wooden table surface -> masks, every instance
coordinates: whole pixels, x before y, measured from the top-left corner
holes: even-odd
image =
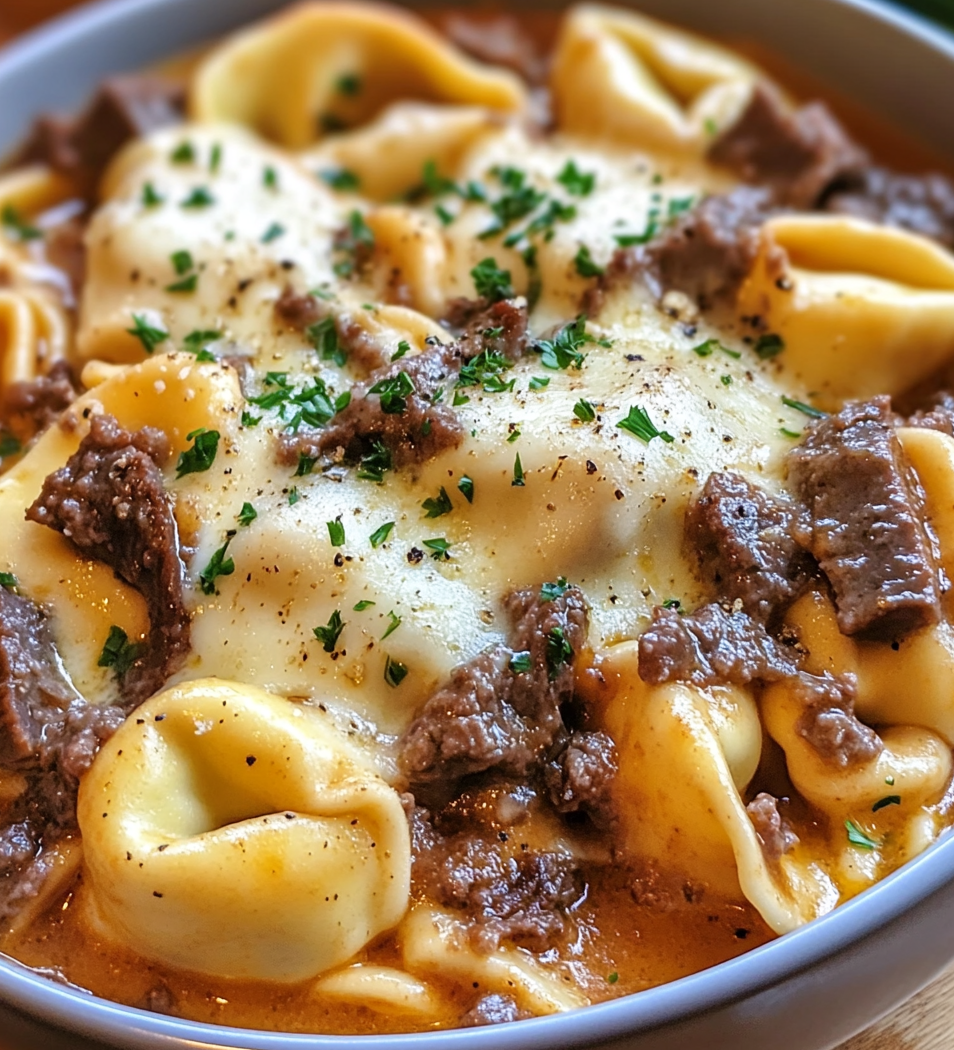
[[[873,1028],[844,1044],[839,1050],[954,1050],[954,968],[933,985]],[[0,1050],[93,1050],[92,1045],[69,1037],[64,1039],[38,1032],[34,1026],[6,1012],[0,1006]],[[0,42],[75,4],[75,0],[0,0]]]

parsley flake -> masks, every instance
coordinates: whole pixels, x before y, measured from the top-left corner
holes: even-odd
[[[258,515],[256,510],[252,504],[246,500],[237,516],[237,520],[240,526],[247,527],[256,519]]]
[[[306,334],[314,349],[318,351],[322,360],[331,360],[340,367],[344,366],[347,360],[347,352],[339,339],[336,325],[333,317],[326,317],[320,321],[307,327]]]
[[[460,478],[457,487],[458,489],[466,499],[468,503],[472,504],[474,495],[474,482],[469,476],[465,475]]]
[[[586,356],[580,348],[589,342],[595,342],[586,332],[586,317],[581,313],[574,321],[565,325],[550,339],[537,341],[534,346],[534,350],[542,355],[541,362],[544,367],[556,370],[566,369],[570,367],[577,369],[581,368]]]
[[[187,273],[194,268],[194,263],[193,258],[190,252],[186,250],[179,250],[170,254],[170,260],[177,275],[181,276]]]
[[[358,190],[360,186],[360,178],[355,172],[342,168],[322,169],[318,174],[319,178],[332,188],[339,191]]]
[[[377,529],[370,535],[369,540],[372,548],[377,549],[388,539],[395,525],[395,521],[390,521],[385,523]]]
[[[529,382],[529,391],[539,391],[544,389],[549,385],[550,377],[545,377],[533,376]]]
[[[525,487],[525,476],[519,453],[515,456],[515,460],[511,485],[513,487]]]
[[[194,162],[195,157],[195,151],[191,142],[184,140],[170,154],[170,161],[177,164]]]
[[[382,411],[387,414],[402,414],[407,407],[407,399],[415,390],[413,382],[408,374],[403,370],[396,376],[380,380],[371,387],[367,394],[379,394]]]
[[[574,406],[573,411],[576,418],[585,423],[594,421],[596,417],[596,412],[592,403],[584,399],[580,399]]]
[[[509,669],[515,674],[521,674],[529,672],[532,666],[531,655],[529,651],[514,652],[509,661]]]
[[[674,437],[665,430],[659,430],[651,421],[646,411],[639,406],[630,406],[628,414],[625,418],[617,422],[617,427],[628,431],[646,443],[657,437],[661,438],[665,443],[673,443]]]
[[[498,268],[493,257],[487,257],[480,262],[470,271],[478,297],[494,302],[513,297],[514,291],[511,282],[511,271]]]
[[[706,357],[711,355],[714,351],[718,350],[735,359],[741,358],[740,352],[727,347],[717,338],[710,338],[692,348],[692,351],[700,357]]]
[[[356,73],[344,73],[337,78],[335,85],[337,91],[341,94],[351,97],[358,95],[362,88],[362,78]]]
[[[582,173],[572,159],[567,161],[564,167],[556,177],[556,181],[563,185],[570,194],[576,196],[587,196],[593,191],[596,180],[596,173]]]
[[[18,438],[11,434],[0,431],[0,459],[17,454],[22,450],[22,444]]]
[[[10,590],[14,590],[18,587],[19,581],[15,574],[8,572],[0,572],[0,586]]]
[[[353,606],[353,611],[363,611],[368,608],[374,606],[376,603],[372,600],[365,599],[358,602]]]
[[[147,181],[143,187],[141,197],[141,202],[144,207],[150,208],[158,206],[165,202],[165,198],[158,193],[151,182]]]
[[[828,417],[829,413],[797,400],[785,396],[781,396],[781,400],[784,405],[800,412],[812,418],[823,418]]]
[[[869,851],[873,850],[881,845],[880,842],[870,837],[851,820],[847,819],[845,822],[845,826],[849,843],[861,849]]]
[[[422,507],[426,512],[425,517],[430,518],[436,518],[450,513],[453,509],[453,505],[443,485],[441,487],[437,497],[431,497],[422,502]]]
[[[231,541],[231,536],[228,536],[225,543],[213,553],[209,563],[199,574],[200,589],[204,595],[212,595],[218,593],[215,582],[218,577],[232,575],[234,571],[234,560],[230,557],[226,558],[228,547]]]
[[[200,473],[208,470],[214,462],[221,434],[216,430],[210,430],[206,428],[198,428],[187,435],[187,440],[193,440],[193,446],[180,453],[177,463],[177,479],[192,473]]]
[[[326,522],[329,534],[330,542],[332,547],[340,547],[344,545],[345,541],[345,528],[341,521],[340,514],[336,519]]]
[[[452,544],[442,537],[428,539],[423,541],[424,545],[432,552],[431,557],[435,560],[450,560],[449,550]]]
[[[397,688],[408,674],[408,669],[406,665],[388,655],[386,658],[384,672],[384,679],[389,686]]]
[[[165,286],[165,291],[172,293],[192,293],[197,289],[198,273],[193,273],[188,276],[178,281]]]
[[[584,278],[600,277],[604,274],[605,270],[592,259],[589,247],[585,245],[581,245],[574,259],[575,268],[577,273]]]
[[[206,187],[201,186],[193,189],[188,196],[184,200],[180,202],[180,207],[188,209],[196,209],[210,206],[215,203],[215,199]]]
[[[406,340],[402,340],[398,343],[398,347],[390,357],[390,361],[393,362],[405,356],[410,350],[410,345]]]
[[[265,187],[273,190],[278,188],[278,175],[276,169],[270,165],[264,167],[262,174],[262,182]]]
[[[389,624],[381,638],[382,641],[391,635],[402,623],[402,618],[396,615],[394,611],[392,610],[387,613],[390,620]]]
[[[146,646],[144,642],[131,643],[125,631],[116,625],[112,625],[101,653],[97,662],[98,666],[112,669],[116,678],[121,679],[146,650]]]
[[[313,628],[313,634],[322,644],[323,650],[327,653],[334,653],[338,639],[345,625],[341,619],[340,611],[335,609],[332,613],[326,626],[320,626]]]
[[[281,224],[277,222],[272,222],[260,238],[261,243],[266,244],[271,242],[283,236],[286,232],[286,228]]]
[[[221,144],[217,142],[211,146],[209,165],[209,170],[212,174],[216,174],[220,168],[223,152]]]
[[[773,358],[779,354],[784,350],[785,346],[783,339],[777,334],[773,333],[769,333],[760,336],[757,341],[754,348],[757,355],[760,359],[765,360]]]
[[[552,681],[558,676],[563,667],[573,659],[574,653],[572,646],[566,637],[562,627],[553,627],[548,633],[546,639],[546,660],[548,672],[548,678]]]
[[[614,984],[618,982],[619,978],[619,974],[614,971],[609,974],[606,979],[609,984]]]
[[[505,382],[501,377],[502,373],[513,368],[513,362],[496,351],[485,349],[461,367],[456,384],[457,387],[480,386],[486,393],[500,393],[513,390],[516,380],[512,379]],[[467,401],[458,401],[455,394],[454,405]]]
[[[372,448],[370,452],[361,457],[359,470],[357,476],[361,479],[382,483],[386,472],[392,469],[392,459],[390,451],[380,440],[372,439]]]
[[[304,477],[311,474],[318,458],[309,456],[300,451],[297,467],[293,477]]]
[[[901,805],[901,797],[898,795],[890,795],[884,797],[877,801],[872,806],[872,812],[877,812],[882,809],[892,805]]]
[[[570,586],[565,576],[561,576],[554,582],[546,582],[541,585],[540,593],[539,597],[542,602],[549,602],[564,595]]]
[[[163,329],[149,325],[145,317],[139,314],[133,314],[133,328],[126,329],[126,332],[139,340],[147,353],[153,353],[157,346],[169,338],[169,333]]]
[[[21,242],[25,242],[42,238],[43,234],[39,228],[27,222],[12,204],[5,204],[0,215],[0,220],[7,235],[13,239]]]

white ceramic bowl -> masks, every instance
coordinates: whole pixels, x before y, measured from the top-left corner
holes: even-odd
[[[597,1046],[657,1050],[829,1050],[920,990],[954,959],[954,836],[948,836],[896,873],[826,917],[730,962],[651,990],[576,1012],[496,1027],[397,1036],[345,1037],[276,1034],[198,1024],[121,1006],[57,984],[0,955],[0,1002],[21,1010],[32,1022],[0,1010],[0,1039],[15,1038],[25,1047],[78,1047],[72,1037],[57,1038],[46,1024],[129,1050],[193,1050],[224,1047],[251,1050],[336,1050],[359,1043],[371,1050],[532,1050]],[[867,0],[635,0],[638,9],[709,34],[757,39],[942,150],[954,149],[954,40],[921,20]],[[108,0],[66,16],[0,52],[0,157],[23,136],[33,116],[43,111],[77,108],[106,73],[133,69],[226,32],[282,6],[285,0]],[[522,7],[555,5],[523,0]]]

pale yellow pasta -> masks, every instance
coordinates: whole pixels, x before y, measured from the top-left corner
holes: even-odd
[[[93,922],[107,937],[118,937],[145,957],[207,974],[287,982],[303,980],[343,963],[374,937],[398,924],[407,906],[410,880],[410,836],[400,799],[344,737],[316,712],[247,686],[208,679],[165,690],[140,707],[102,749],[81,787],[77,816],[83,834],[88,887],[84,901]]]
[[[737,307],[742,316],[758,316],[766,329],[781,336],[786,347],[780,363],[795,380],[811,389],[825,407],[836,407],[842,399],[867,397],[879,393],[898,394],[931,375],[954,351],[954,258],[938,245],[913,233],[848,217],[796,215],[770,219],[763,227],[763,248],[753,270],[739,292]]]
[[[66,357],[70,335],[69,323],[58,299],[50,290],[36,285],[9,289],[0,288],[0,393],[14,383],[32,381],[45,374],[54,363]]]
[[[401,99],[480,105],[502,110],[521,110],[526,104],[526,93],[517,77],[506,71],[483,66],[459,52],[417,18],[392,8],[334,3],[298,5],[270,21],[233,36],[201,62],[192,81],[190,106],[193,117],[204,122],[227,121],[242,123],[285,146],[300,149],[315,141],[323,130],[364,123],[390,102]]]
[[[367,221],[375,236],[374,264],[374,282],[379,299],[403,303],[432,316],[440,313],[446,300],[442,279],[447,261],[445,244],[436,220],[430,220],[398,205],[380,207],[369,214]]]
[[[380,1012],[406,1014],[428,1019],[438,1013],[442,1005],[441,998],[430,985],[397,968],[358,963],[330,973],[315,982],[314,991],[324,997],[336,999]]]
[[[954,438],[940,431],[923,428],[900,427],[897,432],[906,458],[920,480],[925,496],[925,515],[938,542],[941,566],[949,581],[954,582]],[[944,600],[950,618],[952,591],[948,589]]]

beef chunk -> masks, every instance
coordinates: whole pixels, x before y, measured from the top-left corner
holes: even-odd
[[[346,312],[333,312],[329,304],[310,294],[300,294],[287,287],[274,304],[275,316],[283,325],[307,335],[310,327],[330,318],[333,320],[339,345],[345,350],[349,360],[368,371],[383,367],[389,359],[382,344]]]
[[[75,179],[83,194],[93,199],[99,178],[116,152],[129,141],[159,128],[182,120],[185,98],[182,86],[152,75],[115,76],[104,82],[86,109],[75,118],[44,116],[37,121],[20,157],[21,162],[40,161]]]
[[[516,19],[508,15],[498,15],[489,20],[474,18],[458,12],[452,12],[441,19],[441,29],[451,42],[481,62],[510,69],[530,84],[543,85],[546,75],[546,63],[540,55],[534,38],[525,32]]]
[[[587,812],[598,826],[606,827],[613,823],[614,809],[610,792],[612,783],[618,771],[617,751],[613,740],[604,732],[574,732],[544,769],[544,777],[551,804],[560,813]]]
[[[714,602],[689,615],[681,615],[674,611],[658,607],[653,609],[653,621],[639,639],[639,673],[644,682],[655,684],[671,681],[686,681],[698,686],[729,684],[743,685],[755,680],[775,681],[798,674],[797,660],[768,634],[763,625],[743,611],[728,611],[721,605]]]
[[[781,816],[778,809],[778,799],[764,792],[757,795],[746,808],[757,834],[765,856],[771,862],[777,862],[799,842],[798,837],[788,824]]]
[[[75,399],[78,393],[78,387],[69,364],[63,359],[53,365],[48,374],[31,381],[21,381],[11,384],[3,393],[3,414],[8,418],[18,417],[24,421],[33,434],[46,430]]]
[[[876,732],[859,721],[854,714],[856,684],[853,676],[815,678],[804,674],[792,684],[805,708],[796,725],[796,730],[825,761],[841,770],[865,764],[877,758],[883,750],[883,743]]]
[[[463,361],[468,361],[487,348],[511,359],[519,358],[526,351],[528,343],[528,315],[526,305],[516,300],[502,300],[492,303],[483,298],[474,299],[458,298],[450,301],[443,324],[461,340],[460,355]]]
[[[190,617],[184,601],[183,568],[179,555],[177,527],[170,499],[165,491],[160,466],[170,455],[166,437],[150,427],[133,433],[123,430],[111,415],[93,416],[88,434],[65,466],[46,478],[40,495],[27,512],[28,519],[51,527],[65,535],[85,555],[105,562],[122,579],[142,593],[149,609],[151,626],[145,652],[134,661],[123,678],[123,704],[130,710],[158,690],[184,660],[190,645]]]
[[[811,566],[809,560],[794,538],[799,509],[788,498],[768,494],[737,474],[725,472],[710,474],[701,493],[688,507],[685,524],[686,545],[698,556],[704,580],[711,584],[717,597],[730,603],[739,600],[745,612],[764,622],[793,601],[807,582]]]
[[[917,410],[904,422],[905,426],[933,429],[954,437],[954,395],[945,390],[934,394],[925,407]]]
[[[583,594],[572,586],[561,595],[547,601],[535,590],[515,591],[504,602],[513,624],[509,645],[495,645],[454,671],[450,680],[429,699],[400,742],[400,763],[411,784],[451,780],[493,768],[506,775],[522,778],[543,759],[564,726],[559,708],[573,697],[573,657],[587,641],[587,614]],[[528,654],[529,669],[518,673],[511,667],[514,654]]]
[[[954,248],[954,181],[942,174],[912,175],[899,174],[878,166],[866,166],[839,180],[822,202],[825,210],[906,229],[930,238],[949,248]]]
[[[788,112],[778,94],[769,86],[757,85],[739,119],[716,139],[709,150],[709,158],[716,163],[728,166],[746,182],[769,187],[777,203],[800,209],[811,209],[836,179],[865,165],[868,160],[867,154],[852,139],[826,106],[817,102],[806,105],[792,113]]]
[[[828,578],[834,594],[839,627],[844,634],[891,639],[939,621],[941,586],[933,541],[924,524],[920,484],[904,459],[887,396],[864,402],[849,402],[839,413],[812,423],[800,444],[788,456],[789,477],[808,508],[812,521],[804,542]]]
[[[490,994],[484,996],[466,1013],[460,1018],[459,1027],[463,1028],[483,1026],[513,1022],[528,1018],[533,1015],[520,1009],[513,997],[506,995]]]

